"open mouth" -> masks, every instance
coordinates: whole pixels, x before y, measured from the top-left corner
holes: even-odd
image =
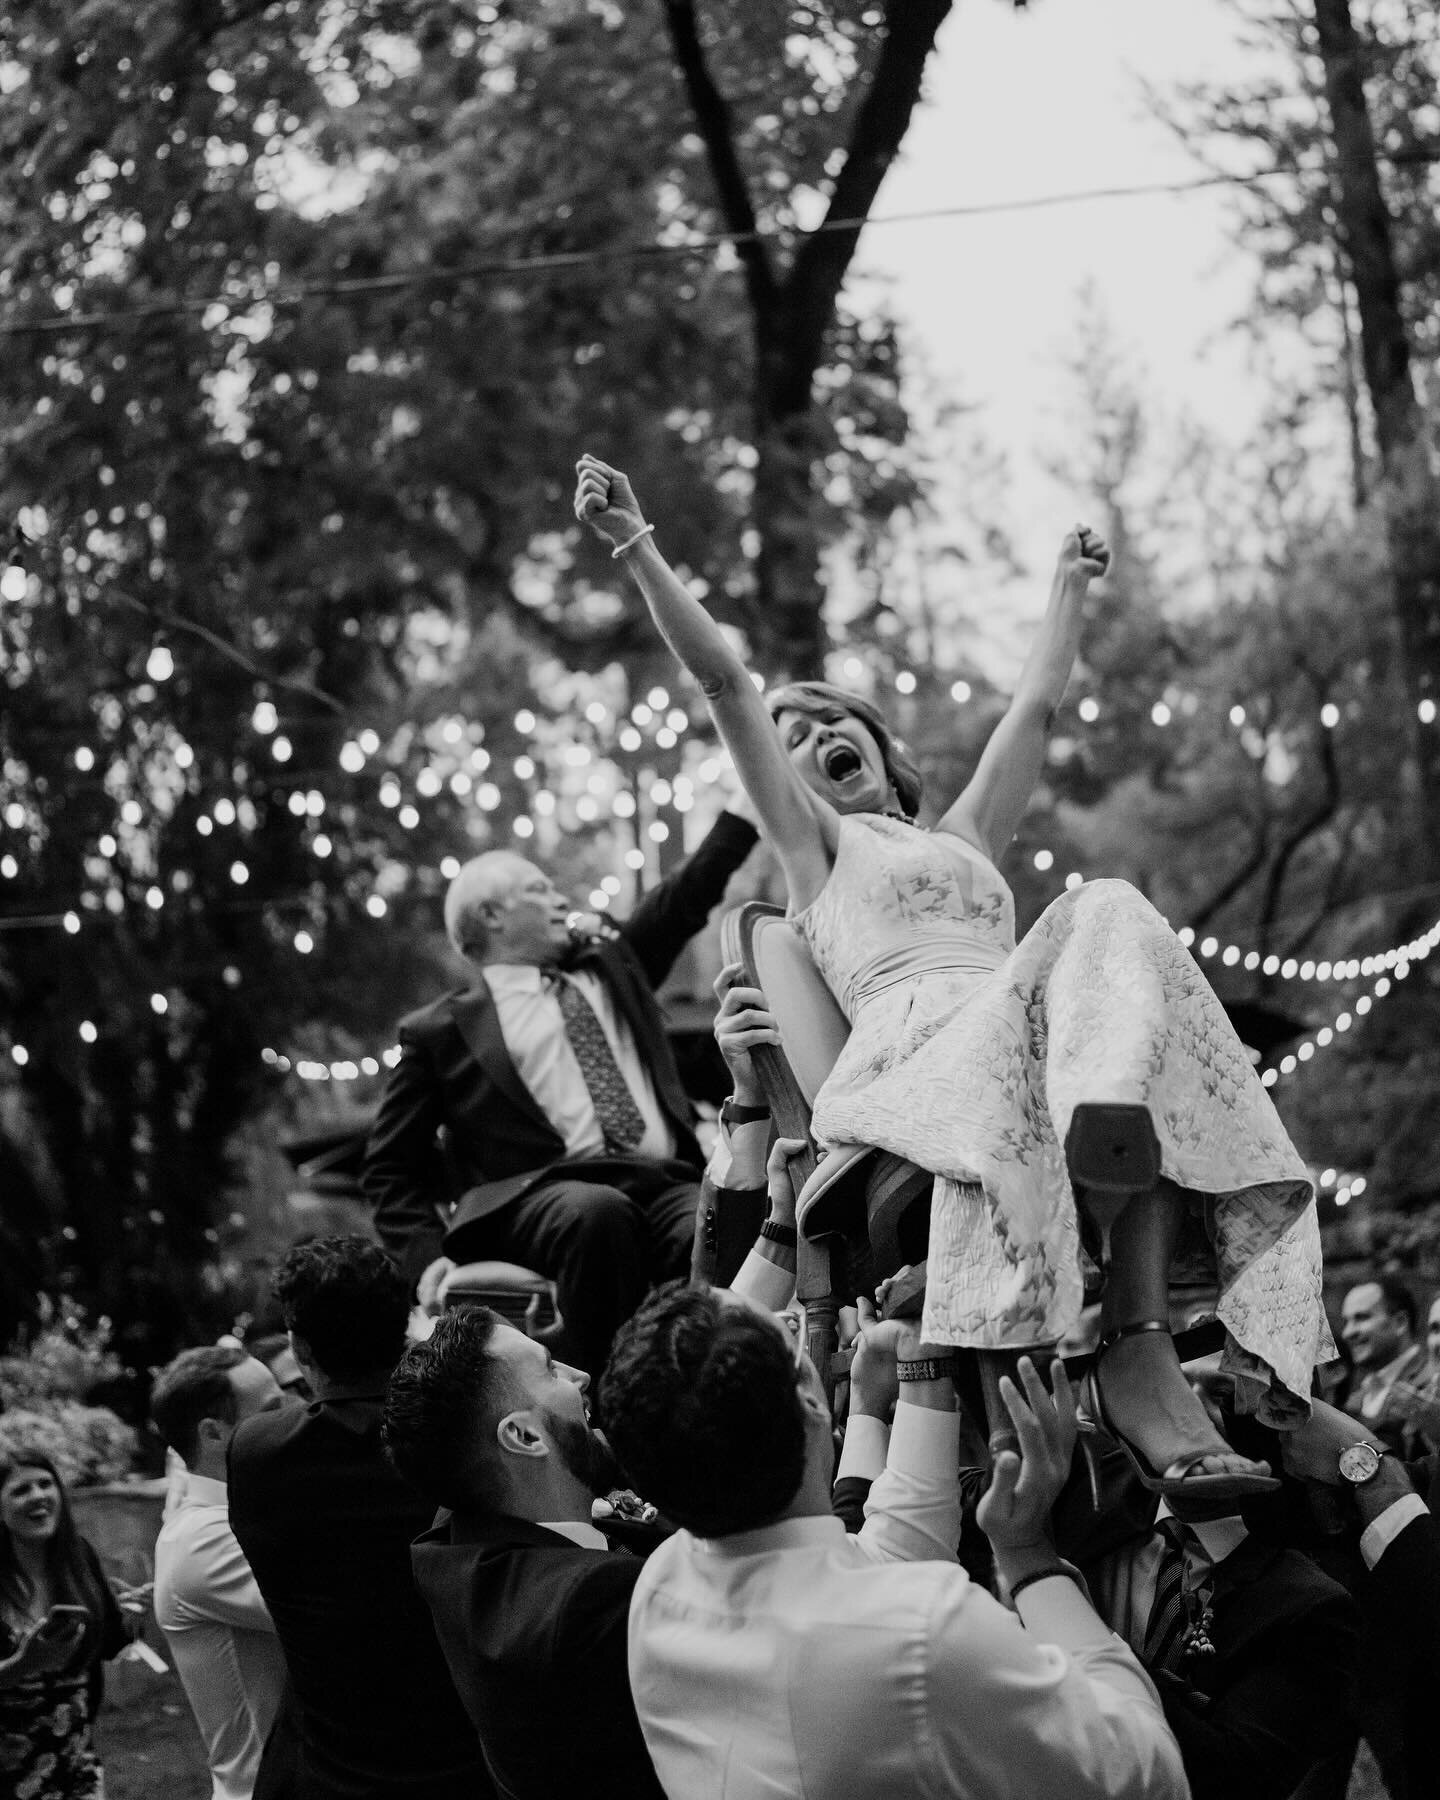
[[[854,747],[848,743],[840,742],[829,747],[822,756],[821,765],[826,777],[837,783],[844,782],[860,773],[863,767],[862,759]]]

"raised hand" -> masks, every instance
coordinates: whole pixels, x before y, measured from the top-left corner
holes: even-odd
[[[713,1027],[717,1045],[731,1075],[733,1096],[739,1105],[764,1104],[764,1092],[753,1063],[752,1050],[762,1044],[780,1045],[780,1035],[775,1019],[768,1009],[763,992],[758,988],[740,984],[741,964],[735,963],[722,969],[713,986],[720,1004]]]
[[[995,1460],[991,1483],[977,1511],[977,1520],[997,1552],[1025,1550],[1047,1541],[1050,1512],[1068,1476],[1076,1440],[1076,1411],[1073,1389],[1062,1363],[1057,1358],[1052,1371],[1052,1389],[1049,1394],[1029,1357],[1021,1357],[1018,1368],[1024,1393],[1007,1376],[1000,1379],[999,1390],[1019,1437],[1020,1455],[1003,1451]]]
[[[1099,534],[1084,525],[1078,525],[1064,538],[1059,557],[1059,570],[1064,577],[1085,583],[1103,576],[1109,567],[1111,556],[1109,548]]]
[[[899,1385],[896,1367],[897,1361],[919,1355],[919,1337],[913,1321],[879,1319],[874,1306],[863,1296],[858,1299],[859,1329],[854,1341],[855,1354],[850,1371],[851,1390],[850,1412],[890,1421],[898,1398]]]
[[[574,508],[577,519],[588,524],[604,539],[614,545],[622,544],[644,527],[645,521],[628,478],[624,473],[586,452],[576,465],[577,481]]]
[[[791,1161],[808,1148],[806,1140],[794,1138],[779,1138],[772,1147],[767,1160],[766,1169],[770,1219],[776,1223],[793,1227],[796,1221],[795,1187],[790,1168]]]

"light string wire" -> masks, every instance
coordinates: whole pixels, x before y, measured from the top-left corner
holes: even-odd
[[[1242,172],[1219,172],[1175,181],[1121,184],[1005,200],[973,202],[864,217],[826,219],[813,229],[727,230],[696,234],[675,242],[601,246],[590,249],[487,258],[457,267],[399,271],[373,276],[332,278],[250,293],[177,297],[137,306],[46,315],[34,319],[0,321],[0,337],[59,333],[223,309],[225,316],[262,307],[293,308],[313,298],[345,298],[387,293],[414,286],[559,272],[616,263],[661,261],[764,242],[793,243],[820,236],[911,224],[1017,214],[1099,202],[1185,195],[1220,188],[1256,188],[1278,179],[1299,181],[1323,173],[1296,167]],[[1380,157],[1392,167],[1440,164],[1440,147],[1419,146]]]

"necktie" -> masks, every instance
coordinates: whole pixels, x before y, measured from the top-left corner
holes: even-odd
[[[1189,1532],[1178,1519],[1168,1517],[1157,1522],[1155,1529],[1166,1541],[1158,1572],[1155,1592],[1146,1627],[1141,1657],[1149,1669],[1177,1673],[1188,1645],[1192,1606],[1203,1615],[1204,1605],[1199,1592],[1186,1596],[1186,1548]]]
[[[589,1092],[607,1149],[614,1153],[631,1152],[644,1136],[646,1125],[614,1056],[599,1020],[580,988],[563,976],[559,977],[558,999],[568,1038]]]

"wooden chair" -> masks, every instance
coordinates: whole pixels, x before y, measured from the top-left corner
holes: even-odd
[[[554,1284],[536,1272],[512,1262],[492,1259],[459,1265],[446,1276],[440,1285],[439,1296],[442,1309],[449,1311],[467,1305],[486,1305],[532,1338],[556,1323],[558,1316]]]
[[[805,1306],[812,1360],[833,1379],[839,1305],[910,1263],[911,1273],[891,1291],[886,1310],[890,1316],[917,1316],[922,1304],[932,1176],[902,1159],[865,1146],[845,1146],[817,1155],[810,1129],[813,1102],[849,1035],[849,1025],[799,935],[780,908],[754,901],[727,914],[721,926],[724,960],[741,965],[745,983],[760,988],[779,1026],[785,1047],[759,1046],[752,1055],[779,1136],[803,1139],[808,1149],[795,1159],[794,1173],[801,1183],[797,1197],[797,1299]]]

